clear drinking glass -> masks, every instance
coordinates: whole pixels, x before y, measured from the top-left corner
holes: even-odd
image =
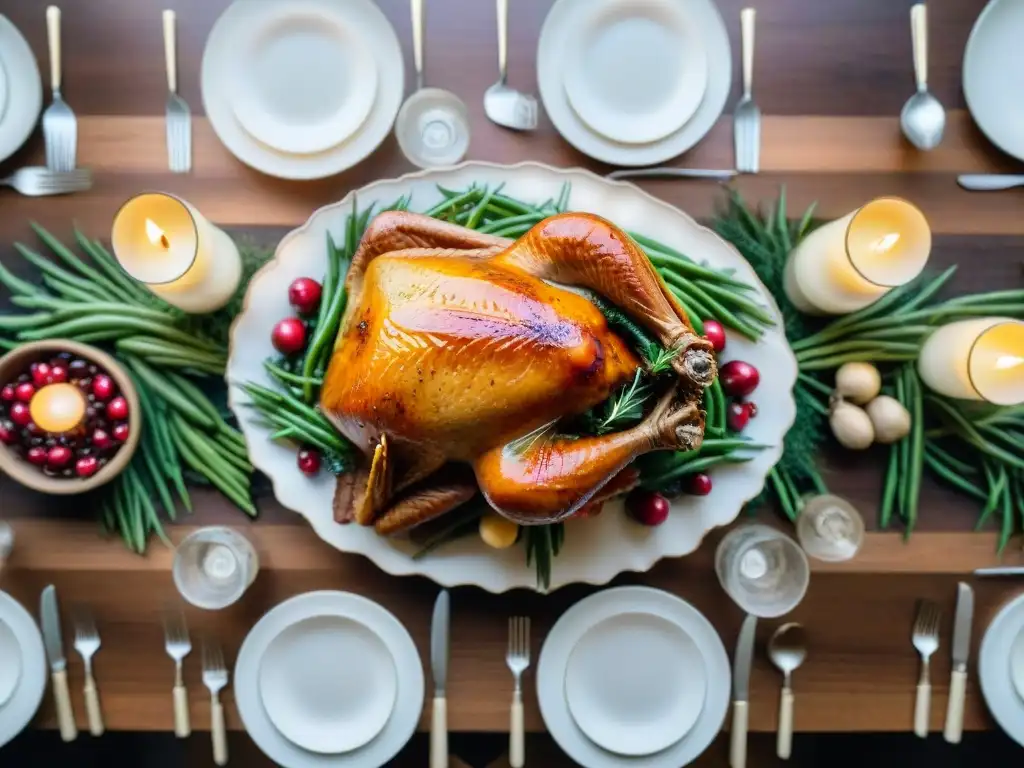
[[[837,562],[848,560],[856,555],[863,543],[865,531],[863,517],[851,503],[840,497],[830,494],[821,494],[806,499],[796,521],[797,538],[808,555],[822,561]]]
[[[228,527],[213,526],[199,529],[187,536],[176,548],[172,570],[175,584],[182,597],[191,604],[204,609],[217,610],[235,603],[243,594],[256,577],[258,570],[258,556],[251,542],[240,533]]]
[[[774,528],[760,524],[749,524],[736,527],[724,537],[716,550],[715,561],[716,572],[723,588],[743,611],[762,618],[775,618],[790,612],[803,598],[809,582],[809,566],[806,555],[797,542]]]

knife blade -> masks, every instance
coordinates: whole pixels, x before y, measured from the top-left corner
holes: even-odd
[[[950,743],[960,743],[962,731],[968,661],[970,648],[974,602],[973,589],[962,581],[958,586],[957,606],[955,616],[952,649],[952,659],[953,665],[944,731],[944,739]]]
[[[40,614],[45,647],[51,670],[51,677],[60,733],[63,741],[69,742],[77,738],[77,730],[68,687],[66,672],[66,658],[64,652],[60,617],[56,591],[54,585],[49,585],[43,590],[40,600]]]
[[[442,590],[436,600],[433,613],[431,632],[431,666],[435,689],[432,710],[432,722],[430,744],[430,768],[448,768],[447,720],[446,713],[446,689],[449,654],[450,600],[448,590]]]
[[[746,760],[749,685],[757,622],[757,616],[747,615],[740,630],[733,662],[733,715],[730,736],[730,768],[745,768]]]

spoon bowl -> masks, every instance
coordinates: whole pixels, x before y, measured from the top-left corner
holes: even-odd
[[[913,94],[905,104],[901,113],[901,128],[907,139],[916,147],[921,150],[931,150],[941,142],[945,125],[945,111],[937,99],[927,89]]]

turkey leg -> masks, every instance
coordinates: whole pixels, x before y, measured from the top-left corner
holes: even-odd
[[[571,516],[638,455],[656,450],[692,450],[699,447],[703,433],[703,416],[694,404],[677,404],[674,389],[664,396],[652,413],[633,429],[601,436],[574,439],[556,436],[550,427],[496,448],[482,455],[474,464],[477,480],[490,505],[511,520],[524,525],[554,523]]]
[[[551,217],[539,223],[496,259],[499,263],[514,265],[533,275],[559,283],[589,288],[599,293],[653,333],[667,349],[681,349],[672,366],[681,376],[699,386],[707,386],[715,379],[716,367],[711,344],[693,331],[685,311],[665,285],[645,255],[625,233],[604,219],[586,213],[566,213]]]

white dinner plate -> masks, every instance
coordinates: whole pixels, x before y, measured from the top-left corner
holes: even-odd
[[[0,706],[4,705],[12,696],[16,688],[21,675],[23,661],[21,648],[14,631],[4,619],[0,616]]]
[[[252,136],[271,147],[284,152],[310,154],[325,151],[346,139],[360,127],[369,115],[377,89],[377,67],[372,50],[342,14],[325,14],[320,1],[290,0],[287,4],[261,5],[253,14],[246,26],[237,30],[236,56],[230,75],[229,97],[237,119]]]
[[[358,38],[374,58],[377,85],[369,112],[351,136],[321,151],[300,154],[276,149],[253,136],[239,120],[231,100],[239,42],[247,39],[250,22],[292,5],[278,0],[239,0],[230,4],[211,29],[203,56],[200,79],[204,108],[213,130],[228,150],[244,163],[271,176],[290,179],[313,179],[334,175],[355,165],[367,157],[390,133],[404,94],[404,64],[400,45],[394,30],[384,15],[372,0],[303,0],[301,7],[319,13],[326,22],[345,29]],[[330,82],[330,75],[322,75],[322,82]]]
[[[0,101],[0,163],[22,146],[34,129],[39,117],[42,106],[42,83],[37,62],[27,42],[16,27],[4,16],[0,15],[0,67],[6,75],[4,86],[0,87],[0,91],[6,90],[6,94]]]
[[[679,624],[654,613],[631,612],[614,615],[589,627],[571,651],[565,673],[565,692],[567,705],[575,722],[591,741],[615,754],[640,756],[659,752],[677,742],[694,726],[703,708],[707,683],[703,656],[692,639]]]
[[[7,105],[8,97],[8,88],[6,68],[4,66],[2,58],[0,58],[0,122],[2,122]]]
[[[717,631],[703,615],[687,602],[666,592],[646,587],[629,586],[610,589],[595,593],[575,604],[560,617],[545,639],[538,662],[536,684],[541,713],[547,728],[560,747],[576,762],[588,768],[679,768],[698,758],[717,736],[723,724],[729,701],[731,674],[727,655]],[[692,727],[680,738],[657,753],[639,756],[614,754],[591,740],[575,721],[567,700],[565,686],[566,676],[575,648],[595,626],[625,614],[653,616],[675,625],[690,638],[698,653],[705,671],[706,691],[702,706]],[[644,648],[620,643],[620,656],[624,664],[627,657],[644,653]]]
[[[695,112],[703,99],[707,82],[707,57],[698,31],[678,0],[636,0],[626,5],[619,0],[605,0],[587,5],[588,16],[581,19],[578,34],[570,40],[564,86],[571,107],[590,128],[612,140],[632,144],[642,144],[657,141],[678,130]]]
[[[422,663],[412,638],[398,619],[377,603],[349,592],[320,591],[299,595],[281,603],[263,616],[248,633],[240,649],[235,667],[234,691],[238,712],[246,730],[257,745],[272,760],[285,768],[361,768],[386,765],[411,737],[419,721],[424,699],[424,679]],[[306,749],[291,741],[276,728],[265,708],[260,689],[264,657],[275,640],[291,626],[317,618],[343,619],[361,624],[378,637],[393,660],[397,688],[392,711],[383,728],[364,745],[344,753],[322,754]]]
[[[13,690],[5,701],[0,701],[0,748],[20,733],[30,722],[37,712],[46,688],[47,679],[45,653],[42,636],[34,619],[22,605],[7,593],[0,592],[0,623],[8,628],[18,650],[17,658],[20,662],[20,670]],[[0,648],[0,667],[6,663],[7,645]]]
[[[629,144],[611,139],[592,129],[571,106],[565,87],[566,51],[577,44],[580,33],[579,23],[591,12],[593,0],[556,0],[543,24],[538,43],[537,63],[539,92],[547,113],[562,137],[582,153],[601,161],[618,166],[643,166],[664,162],[688,150],[705,136],[723,112],[730,92],[732,67],[730,41],[723,20],[713,0],[672,0],[686,16],[688,25],[701,40],[705,54],[707,74],[705,92],[695,112],[682,126],[656,141],[640,144]],[[625,9],[633,8],[630,0],[606,0]],[[621,53],[618,63],[623,66],[636,52]]]
[[[1024,100],[1020,96],[1024,91],[1024,47],[1020,44],[1024,36],[1024,4],[1018,0],[991,0],[979,16],[968,39],[963,60],[963,89],[968,109],[980,129],[994,145],[1018,159],[1024,160]]]
[[[1016,642],[1024,629],[1024,594],[1008,603],[999,611],[986,630],[981,642],[978,659],[978,674],[983,697],[993,717],[1006,734],[1024,747],[1024,700],[1016,691],[1013,679],[1012,654]]]
[[[381,731],[391,714],[397,692],[395,662],[384,640],[369,627],[346,616],[315,616],[288,626],[269,643],[261,661],[259,687],[262,702],[269,718],[281,733],[292,742],[310,751],[327,754],[348,752],[363,746]]]

